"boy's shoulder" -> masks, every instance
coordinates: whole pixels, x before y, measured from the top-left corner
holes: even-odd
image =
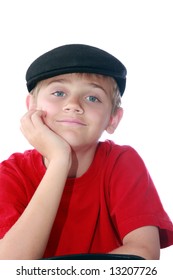
[[[121,145],[117,144],[111,140],[106,140],[103,142],[99,142],[99,149],[101,150],[108,155],[113,156],[122,154],[128,152],[132,153],[137,154],[137,151],[132,147],[128,145]]]
[[[34,149],[30,149],[32,150],[27,150],[23,152],[17,152],[10,155],[8,159],[4,160],[0,163],[0,169],[3,170],[7,169],[5,170],[11,169],[16,170],[16,171],[21,169],[23,170],[32,168],[33,170],[35,166],[39,164],[39,165],[43,165],[42,160],[42,156]]]
[[[119,164],[119,165],[128,167],[129,165],[133,164],[134,166],[138,166],[143,168],[144,166],[146,167],[144,162],[143,160],[136,150],[132,147],[128,145],[121,145],[117,144],[111,140],[107,140],[103,142],[100,142],[99,145],[99,149],[98,147],[99,153],[98,151],[100,161],[104,162],[105,165],[106,163],[110,166],[115,166],[115,164]]]

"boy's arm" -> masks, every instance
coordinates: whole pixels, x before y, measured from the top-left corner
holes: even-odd
[[[140,256],[144,258],[145,259],[151,260],[155,260],[160,258],[160,244],[158,228],[153,226],[145,226],[134,230],[129,233],[124,237],[122,246],[108,253],[115,254],[127,254]]]
[[[59,205],[61,197],[71,164],[71,148],[65,141],[50,130],[44,125],[41,119],[43,112],[33,110],[28,112],[22,120],[22,130],[25,136],[34,147],[47,159],[49,164],[46,172],[30,202],[21,216],[14,225],[0,241],[0,259],[37,259],[42,258],[46,247],[49,236]]]

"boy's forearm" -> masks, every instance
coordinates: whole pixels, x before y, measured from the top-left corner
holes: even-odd
[[[59,160],[50,163],[46,173],[27,207],[19,219],[0,242],[0,259],[37,259],[42,258],[44,253],[52,226],[57,212],[64,187],[66,179],[68,174],[69,168],[68,159],[67,162],[63,161],[63,165]]]

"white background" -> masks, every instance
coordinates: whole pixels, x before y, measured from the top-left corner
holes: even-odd
[[[173,115],[173,85],[172,80],[173,72],[172,68],[173,62],[173,42],[172,38],[173,30],[172,0],[109,0],[105,1],[89,0],[85,1],[79,0],[50,0],[46,1],[28,0],[7,0],[0,3],[0,122],[0,161],[5,160],[11,153],[31,148],[20,132],[20,118],[26,112],[25,99],[27,92],[25,85],[25,72],[31,62],[38,56],[54,47],[68,43],[84,43],[94,45],[104,49],[116,56],[126,65],[128,72],[127,86],[122,105],[125,112],[122,122],[113,136],[103,134],[103,138],[109,137],[117,143],[131,145],[137,150],[144,160],[154,181],[164,206],[171,219],[173,219],[172,189],[173,185],[173,133],[172,129]],[[167,259],[173,256],[173,246],[162,251],[161,259]]]

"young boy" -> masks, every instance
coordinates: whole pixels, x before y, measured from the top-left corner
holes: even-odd
[[[126,69],[122,63],[110,54],[100,49],[90,46],[77,44],[58,47],[42,55],[31,64],[27,71],[26,77],[28,90],[27,103],[28,112],[21,120],[21,129],[24,135],[34,149],[20,153],[15,153],[7,160],[0,164],[0,259],[36,259],[75,254],[91,253],[116,254],[128,254],[140,256],[146,259],[159,259],[160,249],[173,244],[173,225],[163,208],[151,178],[142,160],[135,150],[128,146],[119,146],[111,141],[99,142],[100,137],[104,130],[113,134],[121,119],[124,111],[120,106],[126,83]]]

